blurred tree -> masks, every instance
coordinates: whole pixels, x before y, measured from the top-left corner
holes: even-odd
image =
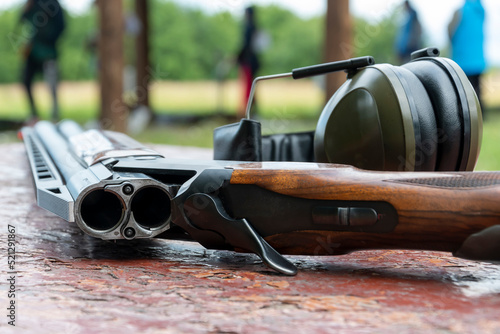
[[[149,0],[135,0],[135,11],[138,19],[139,29],[135,41],[135,47],[136,59],[135,63],[136,67],[136,95],[137,99],[136,104],[148,107],[149,112],[149,91],[148,87],[151,77],[149,73],[150,69],[149,54],[150,47],[149,42],[149,15],[150,11],[148,9]]]
[[[0,82],[16,82],[20,80],[21,76],[21,62],[23,48],[29,40],[31,33],[28,28],[20,24],[20,19],[21,11],[10,10],[8,11],[0,12],[0,31],[4,32],[0,38]]]
[[[328,0],[327,3],[326,26],[326,37],[324,41],[324,58],[325,62],[330,62],[344,60],[352,57],[352,22],[349,10],[349,0]],[[329,74],[326,77],[326,97],[327,99],[345,82],[345,74],[340,72]]]
[[[60,40],[59,48],[60,54],[59,66],[62,74],[62,79],[71,81],[78,80],[88,80],[97,77],[96,51],[91,45],[95,40],[97,33],[97,17],[93,12],[89,12],[82,15],[70,15],[66,13],[66,18],[67,25],[64,34]]]
[[[97,3],[99,15],[99,32],[98,40],[100,89],[101,93],[101,107],[99,119],[101,127],[105,129],[111,129],[116,131],[125,132],[127,123],[126,123],[128,111],[123,102],[123,69],[124,61],[123,42],[124,26],[122,0],[98,0]]]
[[[238,37],[238,28],[236,20],[228,13],[220,13],[210,16],[199,10],[183,8],[172,2],[152,1],[151,6],[151,29],[152,63],[157,72],[155,74],[156,78],[175,80],[187,80],[212,78],[214,69],[221,56],[226,56],[232,54],[236,48]]]
[[[188,80],[206,80],[215,78],[215,69],[219,62],[233,59],[240,45],[241,18],[226,12],[210,14],[166,0],[149,0],[151,79]],[[273,5],[257,7],[259,28],[270,36],[270,46],[262,52],[260,74],[269,74],[289,71],[290,69],[322,62],[323,56],[325,33],[323,16],[304,19],[286,9]],[[91,46],[97,31],[97,16],[94,9],[80,15],[67,15],[67,28],[60,42],[60,55],[59,64],[63,80],[88,80],[97,78],[95,50]],[[377,21],[370,21],[360,18],[353,18],[353,43],[348,51],[354,56],[373,55],[377,62],[394,62],[393,45],[396,29],[396,14],[391,13]],[[19,8],[0,12],[0,31],[8,32],[0,36],[0,82],[18,82],[20,73],[20,57],[18,50],[27,32],[17,25],[19,14]],[[135,58],[129,54],[134,52],[133,44],[129,42],[126,46],[126,59],[130,64]],[[236,77],[236,71],[232,71],[231,76]]]
[[[305,20],[298,17],[290,11],[277,6],[257,7],[258,15],[258,27],[269,35],[271,39],[271,43],[269,47],[262,55],[262,62],[261,73],[268,74],[283,72],[287,72],[294,68],[315,64],[321,62],[322,46],[324,33],[323,28],[323,18],[319,17]]]
[[[394,52],[394,43],[397,32],[397,21],[395,12],[392,12],[389,16],[385,17],[378,21],[371,22],[362,18],[354,18],[354,28],[353,47],[352,52],[355,57],[370,55],[374,57],[377,63],[390,63],[395,64],[396,60],[396,56]]]

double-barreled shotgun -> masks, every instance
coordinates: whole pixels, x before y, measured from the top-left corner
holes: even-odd
[[[22,132],[36,186],[37,200],[40,206],[79,226],[84,232],[94,237],[105,239],[151,238],[166,235],[174,224],[180,227],[206,248],[235,250],[257,253],[266,265],[284,274],[294,275],[298,268],[281,254],[336,255],[365,249],[404,249],[446,251],[460,257],[488,261],[500,261],[500,172],[382,172],[366,171],[343,165],[307,163],[246,163],[218,161],[173,160],[147,148],[123,134],[106,131],[84,131],[73,121],[64,121],[56,125],[42,121],[32,128],[26,127]]]

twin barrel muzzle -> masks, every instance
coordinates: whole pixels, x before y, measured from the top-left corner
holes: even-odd
[[[75,204],[75,217],[78,224],[87,234],[104,239],[121,239],[148,238],[153,237],[165,231],[170,227],[171,217],[171,207],[172,189],[151,179],[142,179],[135,183],[127,181],[117,184],[97,185],[87,190]]]

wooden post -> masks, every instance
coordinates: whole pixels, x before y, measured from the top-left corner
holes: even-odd
[[[327,0],[326,31],[325,49],[325,62],[329,62],[348,59],[352,57],[351,20],[349,9],[349,0]],[[345,82],[346,76],[345,72],[338,72],[326,76],[326,99],[328,100],[337,89]]]
[[[149,84],[151,77],[151,72],[149,60],[149,32],[148,9],[148,0],[135,0],[136,15],[141,25],[141,28],[136,38],[136,85],[137,105],[143,105],[149,108]]]
[[[99,59],[99,73],[101,97],[101,111],[99,119],[102,128],[125,132],[127,122],[128,110],[123,101],[123,69],[124,65],[123,43],[124,25],[122,0],[97,0],[99,12],[99,20],[100,32],[98,41]]]

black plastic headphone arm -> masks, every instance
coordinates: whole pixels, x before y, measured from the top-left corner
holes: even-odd
[[[412,52],[411,55],[411,60],[414,60],[419,58],[428,57],[439,57],[440,55],[440,51],[438,48],[434,47],[427,47],[429,48],[425,48]]]
[[[319,75],[343,70],[349,72],[356,70],[360,68],[375,64],[375,59],[371,56],[366,56],[346,60],[333,62],[322,64],[309,66],[295,69],[292,70],[292,77],[295,79],[299,79]]]

